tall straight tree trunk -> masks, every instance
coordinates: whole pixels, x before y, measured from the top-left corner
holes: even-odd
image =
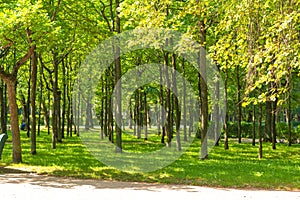
[[[286,115],[288,130],[288,145],[291,146],[292,144],[292,137],[291,122],[291,98],[290,89],[288,93],[287,106],[286,111]]]
[[[193,114],[194,116],[194,110],[192,108],[194,104],[193,98],[191,94],[190,96],[189,103],[190,103],[189,110],[189,127],[188,136],[190,137],[192,136],[192,132],[195,130],[193,130],[194,126],[193,128],[194,124],[194,119]],[[200,119],[195,119],[198,120]]]
[[[107,109],[108,113],[108,128],[109,142],[110,140],[113,144],[114,143],[114,139],[113,126],[114,125],[113,121],[112,104],[114,103],[113,100],[110,95],[108,98],[108,105]],[[112,88],[114,87],[113,72],[113,68],[111,67],[110,66],[109,71],[108,84],[109,82],[108,88],[108,92],[110,92],[110,88]]]
[[[271,129],[272,123],[272,111],[271,104],[272,104],[268,99],[266,102],[266,107],[265,111],[266,113],[265,117],[266,115],[265,124],[265,135],[264,139],[267,143],[268,140],[269,142],[272,141]]]
[[[51,107],[48,107],[47,102],[46,104],[45,98],[43,98],[41,99],[42,103],[42,110],[44,117],[44,123],[46,128],[48,128],[50,125],[50,120],[49,109],[46,109]],[[51,93],[48,91],[47,91],[47,93]],[[47,95],[48,98],[48,94]]]
[[[39,109],[38,118],[38,131],[37,135],[39,136],[40,134],[41,120],[42,110],[43,94],[43,65],[40,65],[39,76],[39,100],[38,111]]]
[[[237,90],[238,88],[237,94],[237,98],[238,114],[238,128],[237,132],[238,136],[238,143],[241,143],[241,129],[242,113],[241,96],[241,91],[240,74],[240,68],[238,64],[236,68],[237,80]]]
[[[117,83],[119,81],[120,84],[116,91],[116,138],[116,152],[118,153],[122,152],[122,113],[121,94],[121,74],[122,76],[121,67],[120,49],[119,42],[121,41],[117,41],[117,43],[115,55],[116,59],[115,60],[115,83]],[[121,32],[121,27],[119,13],[118,9],[120,6],[120,2],[119,0],[115,0],[116,6],[116,32],[119,33]]]
[[[105,103],[105,99],[103,96],[101,99],[101,106],[100,121],[101,130],[100,131],[100,136],[101,140],[104,140],[104,117],[105,113],[104,115],[105,110],[104,107]],[[104,84],[105,79],[102,75],[101,80],[102,84],[100,85],[102,85],[101,89],[102,95],[105,94],[105,82]]]
[[[61,118],[62,116],[61,123],[61,132],[62,138],[65,138],[64,131],[65,133],[65,123],[67,102],[67,98],[66,97],[67,93],[66,89],[67,90],[66,72],[67,62],[68,64],[67,59],[67,58],[66,56],[66,61],[65,63],[63,58],[62,60],[62,64],[63,84],[62,105],[62,113]]]
[[[50,112],[51,104],[50,97],[51,93],[50,95],[50,90],[48,90],[47,93],[48,104],[46,107],[46,103],[44,104],[45,106],[43,106],[45,110],[45,114],[47,115],[45,115],[47,124],[47,132],[49,136],[50,134]]]
[[[166,81],[166,130],[167,140],[166,145],[167,147],[171,147],[172,135],[172,130],[171,125],[172,127],[171,120],[171,91],[171,87],[169,75],[168,70],[168,64],[169,54],[167,51],[164,56],[164,73]]]
[[[277,139],[276,134],[277,136],[276,129],[276,119],[277,113],[276,115],[277,111],[277,98],[273,103],[272,101],[271,107],[272,111],[271,120],[271,124],[272,140],[272,149],[275,150],[276,148],[276,137]]]
[[[148,140],[148,128],[147,123],[148,125],[147,121],[148,123],[148,116],[147,112],[148,114],[147,103],[147,95],[144,87],[143,90],[143,102],[144,122],[143,121],[144,125],[144,140]]]
[[[32,79],[30,75],[28,82],[27,98],[26,105],[26,114],[27,112],[26,119],[26,125],[27,137],[30,137],[30,126],[31,122],[30,118],[31,108],[30,99],[31,101],[31,79]],[[29,74],[33,73],[32,72],[32,67],[31,69],[32,63],[31,59],[30,61],[29,70]]]
[[[258,156],[260,160],[263,156],[263,150],[262,141],[263,143],[262,138],[262,113],[263,115],[262,111],[263,113],[262,108],[262,104],[259,105],[258,121],[258,131],[259,147],[259,151]]]
[[[2,82],[2,79],[0,82],[0,110],[1,108],[0,117],[1,129],[1,133],[7,133],[5,132],[4,131],[4,126],[6,126],[4,119],[3,107],[4,101],[3,102],[4,98],[4,90]]]
[[[229,149],[228,138],[228,110],[226,109],[224,125],[224,149],[227,150]],[[224,85],[225,95],[224,100],[225,98],[225,104],[227,108],[228,106],[228,95],[227,97],[228,91],[227,89],[228,85],[228,71],[226,70],[225,74],[225,78]]]
[[[59,109],[59,101],[58,82],[58,67],[57,54],[55,51],[53,54],[53,63],[54,71],[53,69],[54,74],[53,89],[53,104],[52,123],[52,149],[56,149],[56,143],[58,139],[59,129],[59,122],[58,124],[60,112],[58,109]]]
[[[5,93],[5,87],[3,82],[1,79],[0,84],[0,105],[1,113],[0,117],[1,129],[1,133],[7,133],[6,127],[7,127],[5,115],[6,110]]]
[[[215,92],[214,97],[216,102],[214,103],[214,107],[213,111],[214,111],[212,115],[214,127],[215,146],[219,146],[220,134],[220,123],[219,121],[220,111],[219,107],[220,103],[220,78],[218,73],[216,76],[215,88]],[[218,71],[220,74],[220,68],[218,65]]]
[[[104,134],[105,136],[109,136],[108,131],[108,83],[107,72],[105,73],[104,82],[104,95],[105,93],[104,100]]]
[[[256,134],[256,118],[255,120],[256,116],[256,107],[257,106],[253,105],[252,112],[252,146],[255,146]]]
[[[160,116],[161,118],[159,122],[161,125],[161,133],[159,129],[159,135],[160,133],[162,134],[161,137],[161,143],[163,144],[165,143],[164,139],[165,135],[165,118],[164,107],[165,103],[164,98],[163,79],[163,73],[164,75],[163,70],[164,70],[162,65],[160,65],[160,91],[159,95],[160,109],[161,107],[160,112]]]
[[[31,96],[30,94],[31,103],[30,101],[31,107],[31,119],[32,117],[31,124],[31,154],[34,155],[36,154],[36,113],[35,115],[36,109],[36,95],[37,77],[37,53],[35,52],[33,52],[32,57],[31,68],[32,66],[31,75]]]
[[[186,102],[187,104],[186,97],[186,83],[183,79],[183,128],[184,140],[186,143],[187,139],[187,118],[186,120],[187,114],[187,107]],[[185,66],[184,68],[185,62],[183,58],[182,61],[182,65],[183,73],[183,77],[185,77]]]
[[[70,91],[71,89],[71,80],[69,71],[72,71],[70,70],[71,66],[71,58],[66,62],[70,64],[67,64],[66,73],[67,78],[66,81],[66,90],[67,106],[66,116],[67,120],[67,136],[71,136],[72,135],[71,130],[72,126],[71,113],[72,108],[71,99]]]
[[[181,151],[181,146],[180,129],[180,124],[181,114],[179,106],[178,97],[175,95],[177,94],[176,73],[177,68],[176,55],[174,54],[172,54],[172,64],[173,70],[172,70],[173,94],[173,101],[175,114],[176,136],[176,145],[177,151]],[[173,116],[174,118],[174,115]]]
[[[208,157],[208,147],[207,140],[208,120],[208,88],[206,82],[206,56],[205,51],[200,49],[199,55],[199,59],[198,63],[201,71],[200,81],[199,79],[201,88],[198,88],[200,94],[200,90],[201,92],[201,114],[200,112],[201,120],[201,152],[200,159],[207,159]],[[205,50],[206,37],[206,33],[205,24],[203,20],[199,20],[198,22],[200,35],[200,43]],[[199,2],[199,0],[196,1]]]

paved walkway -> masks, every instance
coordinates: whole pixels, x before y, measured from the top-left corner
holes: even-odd
[[[248,200],[252,199],[273,200],[280,200],[284,199],[295,200],[300,200],[300,192],[272,191],[268,191],[260,190],[256,191],[248,190],[224,189],[219,189],[203,187],[175,185],[166,185],[139,183],[115,182],[95,180],[88,180],[65,178],[60,178],[56,177],[32,174],[17,174],[0,174],[0,199],[7,200],[13,199],[32,200],[44,200],[53,199],[57,200],[62,199],[66,200],[68,199],[75,200],[79,199],[86,200],[94,199],[109,200],[113,199],[116,200],[172,200],[207,200],[222,200],[226,199],[235,200]]]

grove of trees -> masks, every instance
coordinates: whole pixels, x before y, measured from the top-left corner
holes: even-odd
[[[190,123],[199,123],[199,129],[192,130],[193,124],[186,124],[185,118],[192,117],[192,111],[179,109],[178,100],[170,88],[176,91],[176,84],[167,88],[160,85],[146,85],[136,90],[131,100],[130,113],[132,120],[123,124],[133,128],[136,136],[147,141],[147,128],[157,120],[161,142],[170,145],[172,140],[176,140],[180,152],[180,135],[185,141],[194,131],[201,140],[203,145],[212,116],[212,99],[218,97],[208,93],[207,85],[198,71],[192,69],[190,63],[177,54],[151,49],[132,52],[114,60],[101,78],[96,91],[97,99],[93,104],[89,101],[84,105],[78,103],[72,93],[78,71],[87,54],[100,43],[112,36],[125,31],[140,28],[163,28],[179,32],[196,41],[205,49],[209,58],[214,61],[221,74],[225,89],[225,99],[227,110],[225,116],[224,127],[217,127],[216,131],[222,128],[221,138],[225,149],[230,148],[228,138],[235,137],[240,144],[244,137],[252,138],[252,145],[259,144],[259,157],[263,157],[262,142],[269,142],[275,150],[276,143],[284,139],[290,145],[299,141],[300,135],[299,77],[300,73],[300,0],[294,0],[200,0],[168,0],[164,1],[104,0],[77,1],[73,0],[0,0],[0,98],[1,130],[4,134],[11,128],[13,149],[12,160],[16,163],[22,162],[22,154],[20,132],[20,124],[24,123],[27,135],[31,140],[31,154],[37,154],[36,139],[39,135],[42,125],[46,127],[54,149],[68,137],[80,134],[79,120],[85,118],[85,129],[91,128],[95,125],[91,115],[96,114],[101,130],[101,139],[107,138],[117,146],[116,151],[122,152],[122,128],[115,125],[112,107],[111,95],[117,81],[133,66],[149,63],[158,63],[170,67],[179,72],[190,82],[197,92],[200,104],[199,111],[201,119],[190,119]],[[163,72],[161,79],[170,80],[176,76]],[[184,96],[181,101],[185,104],[194,104],[189,96]],[[123,109],[119,98],[115,103],[118,110]],[[209,152],[201,151],[201,159],[207,158]],[[115,55],[120,55],[120,48],[113,48]],[[180,133],[179,128],[183,123],[184,131]],[[143,137],[141,127],[145,127]],[[120,124],[122,119],[116,118]],[[166,121],[163,125],[159,120]],[[220,145],[219,139],[215,144]]]

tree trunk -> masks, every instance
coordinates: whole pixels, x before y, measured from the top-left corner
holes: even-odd
[[[38,117],[38,132],[37,134],[39,137],[40,133],[41,120],[42,110],[43,94],[43,65],[40,66],[39,77],[40,78],[39,85],[40,83],[39,87],[40,85],[39,90],[40,90],[39,93],[39,104],[38,108],[39,112]]]
[[[271,119],[271,124],[272,140],[272,149],[275,150],[276,148],[276,140],[277,136],[275,135],[277,135],[276,130],[276,121],[277,105],[277,98],[273,103],[272,101],[271,108],[272,112]]]
[[[5,84],[7,84],[8,96],[9,105],[10,115],[11,124],[12,136],[13,156],[13,163],[21,163],[22,161],[22,154],[21,145],[20,134],[18,118],[18,108],[16,100],[16,90],[17,80],[16,78],[12,78]]]
[[[224,128],[224,149],[227,150],[229,149],[228,138],[228,110],[226,109],[225,117]],[[226,69],[225,76],[224,86],[225,94],[225,98],[224,96],[225,102],[225,106],[228,107],[228,95],[227,97],[228,91],[227,89],[228,85],[228,72]]]
[[[58,115],[60,114],[58,108],[59,105],[58,104],[59,97],[58,96],[58,62],[56,56],[57,53],[54,52],[53,57],[54,76],[53,87],[53,103],[52,122],[52,149],[56,149],[56,144],[58,137],[59,124],[58,121],[59,120]]]
[[[100,127],[101,125],[100,136],[101,140],[104,140],[104,126],[103,128],[105,121],[104,123],[104,118],[105,112],[104,114],[105,110],[104,108],[105,102],[105,97],[102,97],[101,100],[101,104],[100,119]],[[102,83],[102,87],[101,89],[102,95],[105,95],[105,82],[104,84],[105,79],[102,75],[101,81]]]
[[[171,147],[172,135],[173,135],[172,130],[171,117],[171,88],[169,75],[168,70],[168,63],[169,53],[166,52],[164,56],[164,73],[166,81],[166,105],[166,130],[167,140],[166,145],[167,147]]]
[[[30,126],[31,122],[30,118],[31,108],[30,99],[31,101],[30,95],[31,97],[31,75],[28,81],[27,99],[26,104],[26,114],[27,112],[26,119],[26,125],[27,137],[30,137]],[[30,59],[29,73],[30,75],[32,70],[31,67],[32,64]]]
[[[173,70],[172,70],[173,94],[173,101],[175,114],[176,136],[176,145],[177,151],[181,151],[181,146],[180,129],[180,124],[181,114],[179,106],[178,97],[174,94],[177,94],[176,74],[177,66],[176,59],[176,55],[174,54],[172,54],[172,64]],[[174,118],[174,115],[173,116]]]
[[[61,118],[62,116],[61,123],[61,132],[62,138],[65,138],[64,131],[65,133],[65,123],[67,103],[67,96],[66,98],[67,92],[67,88],[66,73],[67,61],[67,57],[66,59],[66,63],[65,63],[63,58],[62,63],[62,71],[63,77],[62,75],[63,81],[63,93],[62,98],[63,96],[62,103],[62,113]]]
[[[220,78],[219,74],[216,75],[215,90],[215,97],[214,107],[212,115],[212,121],[214,125],[214,128],[215,146],[219,146],[220,134],[220,118],[219,120],[220,112],[219,106],[220,104]],[[220,72],[219,67],[218,65],[218,72]]]
[[[186,102],[187,104],[186,97],[186,83],[183,79],[183,127],[184,137],[184,141],[187,142],[187,117],[186,119],[187,115],[187,107]],[[183,58],[182,62],[183,76],[184,78],[185,76],[185,66],[184,68],[185,62]]]
[[[67,78],[66,83],[66,90],[67,106],[66,116],[67,120],[67,137],[72,135],[71,130],[72,125],[71,114],[72,107],[71,100],[70,89],[71,91],[71,80],[69,71],[71,71],[70,68],[71,68],[71,64],[69,65],[67,65],[68,67],[66,69],[66,74]],[[71,59],[67,60],[68,64]],[[71,60],[70,62],[71,63]]]
[[[256,126],[256,119],[255,121],[256,115],[256,107],[257,106],[253,105],[252,116],[252,146],[255,146],[256,134],[256,129],[255,124]]]
[[[51,105],[50,96],[50,92],[49,89],[47,93],[48,101],[48,105],[47,107],[45,103],[44,109],[47,111],[44,113],[47,113],[46,118],[47,116],[46,120],[47,118],[47,132],[49,136],[50,134],[50,111]]]
[[[291,122],[291,99],[290,92],[289,90],[287,102],[286,115],[288,130],[288,145],[291,146],[292,144],[292,137]]]
[[[259,152],[258,157],[260,160],[263,156],[263,150],[262,141],[263,143],[262,138],[262,104],[259,105],[258,121],[258,130],[259,146]]]
[[[144,118],[144,140],[148,140],[148,128],[147,124],[149,123],[147,123],[148,119],[148,115],[147,112],[148,114],[147,103],[147,95],[144,87],[143,90],[143,102]]]
[[[238,143],[241,143],[241,124],[242,118],[241,97],[241,91],[240,74],[239,66],[238,64],[236,68],[237,78],[237,90],[238,88],[237,94],[237,98],[238,114],[238,131],[237,129],[238,133],[237,133],[238,135]]]
[[[160,91],[159,95],[160,109],[161,107],[160,112],[160,118],[159,122],[161,126],[161,132],[159,129],[159,134],[163,134],[161,136],[161,143],[163,144],[165,143],[164,139],[165,135],[165,118],[164,107],[165,103],[164,98],[163,79],[163,67],[164,66],[160,65]]]
[[[7,133],[7,122],[6,118],[7,114],[6,116],[7,111],[6,106],[6,86],[5,84],[1,79],[0,84],[0,103],[1,107],[0,105],[1,113],[0,119],[1,127],[1,133]]]
[[[32,55],[32,59],[31,66],[32,67],[31,74],[31,92],[30,96],[31,102],[30,100],[31,108],[31,118],[32,116],[31,125],[31,154],[34,155],[36,154],[36,113],[35,115],[36,109],[36,94],[37,76],[37,54],[35,51]]]
[[[190,137],[192,136],[192,132],[195,130],[193,130],[194,126],[193,128],[194,124],[194,117],[193,117],[195,110],[194,112],[193,107],[194,103],[192,95],[190,95],[190,99],[188,100],[190,100],[189,113],[189,127],[188,136]]]
[[[104,77],[104,96],[105,94],[104,99],[104,123],[103,121],[104,134],[107,138],[108,134],[109,136],[108,131],[108,84],[107,71]]]
[[[265,108],[266,113],[265,126],[265,134],[264,141],[269,142],[267,141],[271,141],[272,136],[271,136],[272,116],[271,102],[270,101],[266,101],[266,110]]]
[[[115,83],[119,82],[120,83],[119,88],[116,88],[116,117],[116,150],[114,150],[118,153],[121,153],[122,151],[122,110],[121,93],[122,95],[121,88],[121,74],[122,76],[121,67],[120,49],[119,42],[121,41],[117,41],[115,56]],[[120,4],[119,0],[115,0],[116,6],[116,32],[119,33],[121,32],[121,27],[119,13],[118,9],[120,5]]]
[[[200,95],[201,103],[201,114],[200,112],[201,120],[201,153],[200,157],[202,160],[208,158],[207,129],[208,131],[208,89],[206,81],[206,54],[204,50],[200,48],[198,64],[200,68],[201,73],[200,80],[199,79],[201,88],[198,88],[200,94],[200,90],[201,92],[201,97]],[[201,44],[204,49],[205,47],[206,37],[206,33],[205,24],[203,20],[199,20],[200,41],[200,45]]]

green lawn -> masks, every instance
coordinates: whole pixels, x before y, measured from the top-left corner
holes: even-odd
[[[264,143],[264,159],[258,160],[257,156],[258,146],[253,147],[250,143],[237,144],[236,142],[230,141],[230,149],[225,151],[222,145],[213,149],[209,155],[209,159],[203,161],[199,160],[200,141],[196,140],[184,154],[176,161],[163,169],[147,173],[123,172],[111,167],[106,166],[93,157],[81,142],[79,137],[65,138],[62,144],[58,144],[55,150],[51,150],[51,137],[44,132],[37,139],[37,155],[34,156],[30,155],[30,141],[22,131],[23,164],[11,164],[11,135],[6,143],[0,164],[0,173],[6,173],[3,167],[10,168],[20,168],[39,173],[60,176],[112,180],[152,182],[165,183],[180,184],[201,185],[219,187],[244,188],[274,189],[295,190],[300,190],[300,144],[289,147],[285,144],[277,144],[277,150],[272,150],[270,143]],[[153,149],[162,146],[159,143],[159,137],[153,134],[149,138],[147,142],[140,140],[124,138],[124,146],[129,150],[134,151],[135,148],[138,151]]]

